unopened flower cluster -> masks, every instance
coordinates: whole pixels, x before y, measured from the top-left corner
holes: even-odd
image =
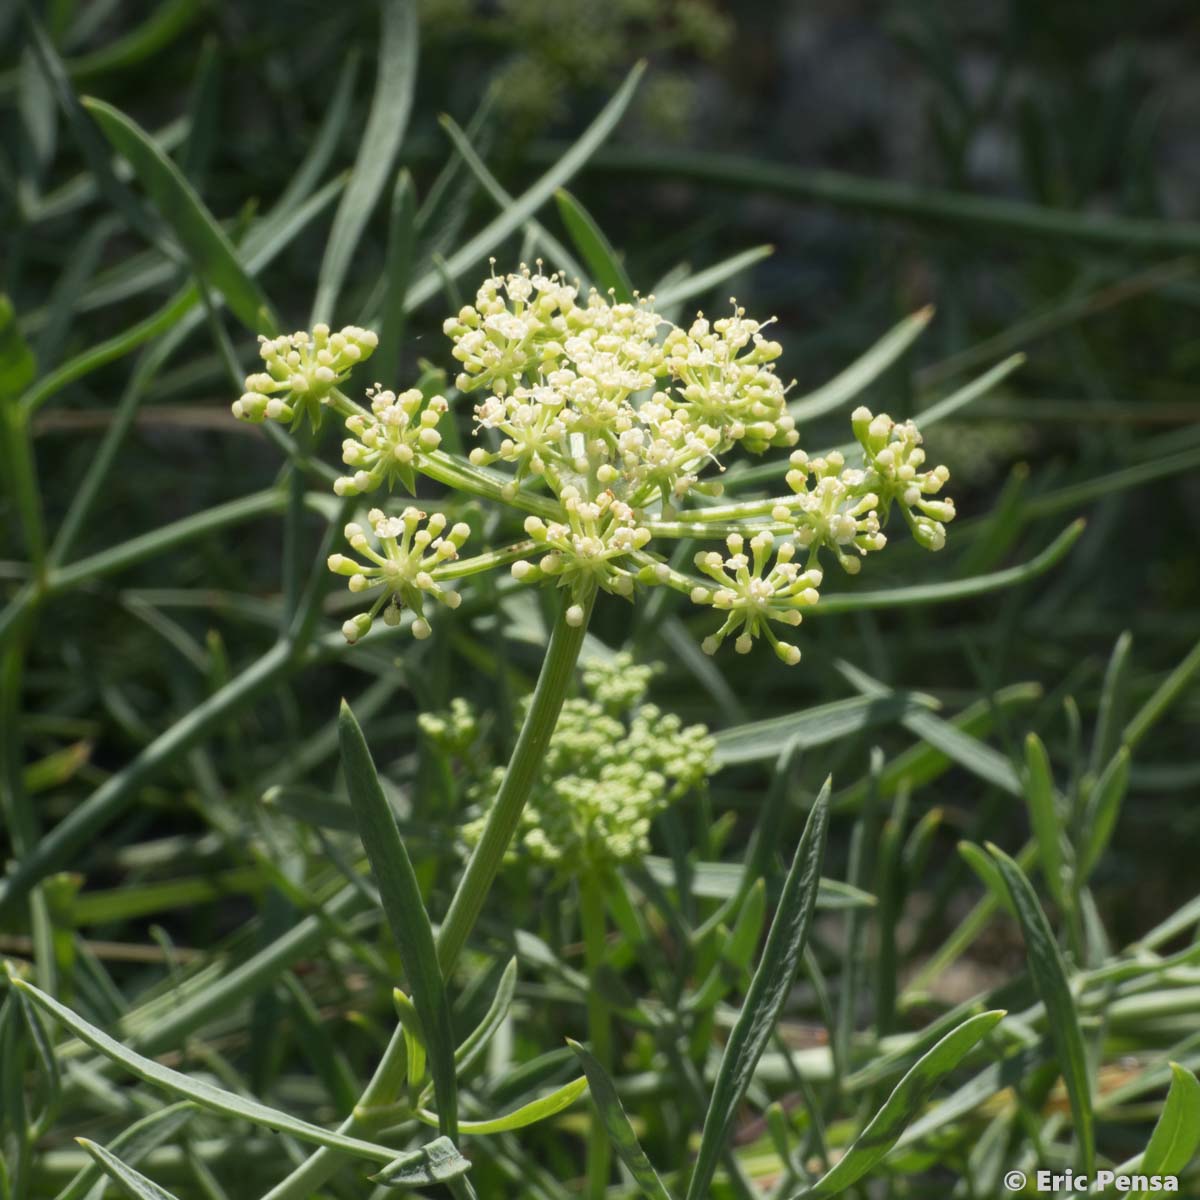
[[[333,335],[327,327],[262,342],[266,373],[251,376],[234,412],[248,420],[319,420],[322,407],[334,410],[346,425],[341,455],[349,470],[334,486],[342,497],[414,488],[417,474],[522,512],[526,538],[501,555],[519,582],[551,581],[567,591],[566,620],[580,625],[597,590],[631,599],[641,587],[671,586],[721,618],[703,646],[712,654],[728,638],[744,654],[761,636],[785,664],[799,661],[799,648],[779,638],[818,600],[829,559],[851,574],[886,544],[884,527],[896,507],[919,545],[941,549],[955,505],[940,495],[949,471],[928,465],[917,426],[859,407],[851,416],[861,461],[850,465],[838,451],[812,458],[802,450],[776,363],[782,348],[736,302],[726,315],[674,327],[656,312],[650,299],[623,301],[592,291],[585,295],[557,275],[523,269],[484,280],[474,300],[443,325],[459,370],[455,386],[473,400],[476,444],[466,461],[444,453],[439,425],[450,408],[445,398],[414,388],[397,394],[376,383],[362,406],[340,391],[350,369],[374,349],[374,334],[351,326]],[[380,611],[391,624],[410,608],[414,635],[429,634],[421,600],[430,595],[453,608],[459,595],[443,583],[495,565],[496,554],[455,562],[468,531],[437,514],[419,534],[423,513],[411,507],[396,521],[377,509],[367,518],[380,549],[357,524],[346,529],[357,559],[333,555],[330,569],[349,576],[351,591],[383,587],[371,607],[343,627],[351,641],[363,637]],[[725,457],[735,452],[787,451],[786,495],[717,505]],[[672,538],[711,542],[693,556],[694,573],[670,565]]]
[[[634,665],[630,655],[620,655],[608,663],[586,663],[583,674],[585,696],[566,700],[548,748],[545,764],[522,816],[516,851],[565,875],[582,871],[600,871],[617,864],[639,861],[649,852],[651,821],[665,808],[701,786],[714,770],[715,743],[703,725],[685,726],[680,717],[643,702],[653,668]],[[471,728],[462,708],[457,713],[423,719],[428,735],[444,738],[451,728]],[[470,794],[483,802],[495,795],[504,772],[498,767],[477,780]],[[464,828],[464,836],[471,845],[481,833],[487,817],[486,810]]]

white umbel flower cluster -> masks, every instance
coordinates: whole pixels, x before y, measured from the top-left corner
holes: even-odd
[[[798,647],[779,641],[777,626],[798,626],[804,609],[818,602],[826,557],[853,575],[867,556],[884,548],[889,514],[897,506],[917,543],[930,550],[942,549],[955,504],[939,495],[949,475],[944,466],[929,468],[916,425],[857,408],[851,420],[863,460],[850,465],[839,451],[812,458],[802,450],[776,365],[782,348],[734,301],[731,315],[675,326],[655,311],[651,297],[625,301],[576,287],[539,267],[484,279],[473,301],[444,323],[459,370],[457,390],[473,396],[476,444],[466,459],[443,451],[440,424],[450,409],[446,397],[415,387],[397,394],[375,383],[363,407],[339,390],[352,367],[375,349],[375,334],[352,326],[332,335],[326,326],[261,343],[266,373],[251,376],[233,411],[245,420],[317,421],[327,406],[345,421],[342,457],[349,470],[333,487],[344,498],[399,486],[415,496],[417,475],[521,512],[526,540],[456,565],[458,579],[506,561],[518,582],[552,581],[567,591],[566,620],[581,625],[597,590],[631,599],[639,586],[669,586],[719,614],[723,622],[702,644],[711,654],[728,638],[744,654],[761,636],[785,664],[799,661]],[[429,627],[418,606],[422,593],[443,594],[414,580],[436,581],[440,560],[412,568],[403,538],[384,554],[393,565],[357,568],[334,556],[354,587],[387,582],[388,619],[398,618],[401,603],[417,609],[412,631],[421,637]],[[712,505],[721,492],[722,458],[739,449],[761,455],[772,449],[790,450],[786,496]],[[725,540],[728,554],[706,549],[693,557],[700,576],[674,568],[665,540],[682,538]],[[378,607],[345,624],[352,641],[369,629]],[[422,535],[448,556],[463,540],[429,531]]]
[[[329,570],[347,577],[349,590],[355,594],[383,586],[370,609],[345,621],[342,633],[353,643],[369,631],[382,608],[385,624],[399,625],[404,605],[416,614],[411,629],[413,636],[423,640],[432,632],[423,612],[423,599],[427,594],[453,610],[459,606],[462,595],[441,585],[434,576],[439,566],[455,560],[470,531],[465,523],[457,523],[446,533],[448,519],[444,513],[427,514],[410,506],[398,517],[387,517],[381,509],[372,509],[367,517],[379,548],[375,550],[363,527],[352,522],[343,531],[351,547],[365,562],[336,552],[328,558]]]
[[[653,668],[635,665],[627,653],[606,663],[588,662],[583,671],[585,696],[566,700],[548,748],[544,768],[523,813],[516,852],[554,869],[562,877],[639,861],[649,852],[651,823],[658,813],[702,786],[715,769],[715,742],[703,725],[686,726],[679,717],[643,701]],[[478,780],[474,791],[481,799],[494,795],[504,771],[498,767]],[[486,811],[463,829],[468,845],[478,839],[486,819]]]
[[[311,334],[302,331],[273,338],[259,337],[260,354],[266,368],[265,372],[249,375],[245,381],[246,391],[232,406],[234,417],[257,423],[270,419],[291,423],[307,415],[314,428],[320,423],[322,405],[329,403],[337,387],[347,379],[354,366],[368,358],[379,344],[374,331],[348,325],[334,334],[326,324],[317,324]]]

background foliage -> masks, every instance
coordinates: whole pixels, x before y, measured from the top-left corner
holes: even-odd
[[[928,430],[962,514],[936,560],[901,547],[804,623],[804,665],[790,672],[765,653],[713,665],[697,653],[686,606],[600,604],[591,631],[598,645],[666,664],[651,686],[656,704],[721,732],[710,796],[659,823],[648,868],[623,882],[634,904],[610,949],[622,1101],[663,1175],[685,1172],[749,963],[690,1034],[699,1091],[682,1092],[657,1021],[681,1004],[704,962],[678,949],[736,887],[767,803],[781,851],[757,859],[774,900],[812,800],[832,772],[833,814],[823,874],[873,896],[822,905],[801,976],[732,1133],[745,1171],[786,1185],[853,1137],[964,1000],[1024,1014],[1029,1042],[960,1109],[932,1108],[889,1161],[896,1195],[985,1194],[1000,1164],[1067,1162],[1094,1118],[1102,1157],[1120,1162],[1145,1148],[1177,1061],[1194,1068],[1194,904],[1200,591],[1194,197],[1200,169],[1194,58],[1200,19],[1183,4],[751,4],[428,1],[418,7],[359,5],[54,2],[27,6],[0,2],[1,147],[0,388],[5,433],[2,507],[4,847],[11,875],[0,896],[0,951],[37,965],[37,984],[139,1052],[325,1126],[358,1098],[391,1028],[396,958],[369,897],[343,880],[358,858],[337,759],[336,700],[346,694],[365,729],[435,922],[453,882],[461,780],[416,719],[463,695],[488,712],[499,751],[543,654],[545,615],[530,596],[480,597],[427,643],[340,645],[344,598],[305,591],[333,509],[319,495],[336,448],[287,444],[316,485],[307,500],[269,440],[228,416],[266,299],[284,329],[318,316],[371,323],[388,334],[372,370],[393,385],[449,362],[439,326],[496,257],[502,270],[560,246],[604,278],[551,193],[565,184],[606,234],[634,285],[717,311],[730,293],[779,320],[784,373],[806,397],[924,306],[855,373],[873,409],[916,417],[1018,351],[1026,362]],[[163,1105],[69,1041],[54,1072],[15,992],[4,993],[4,1148],[17,1195],[55,1195],[88,1160],[73,1135],[111,1144],[138,1117],[159,1113],[141,1168],[182,1195],[259,1196],[309,1151],[298,1141]],[[481,1019],[511,952],[520,958],[514,1016],[472,1082],[473,1115],[507,1112],[579,1073],[563,1037],[584,1038],[582,963],[571,889],[510,871],[454,989],[459,1037]],[[473,1143],[479,1194],[558,1194],[581,1174],[584,1106],[543,1126]],[[1029,562],[1080,515],[1087,528],[1050,572],[986,596],[904,607],[853,602],[862,592],[965,579]],[[1066,947],[1074,1000],[1025,954],[1034,918],[981,847],[990,840],[1020,858]],[[813,395],[803,445],[841,441],[852,379]],[[226,234],[217,240],[151,152],[118,127],[123,112],[149,131]],[[611,137],[588,133],[641,56],[651,63]],[[1053,873],[1074,847],[1089,879],[1073,901]],[[1104,774],[1124,740],[1132,749],[1126,789]],[[284,638],[298,612],[317,621],[301,651]],[[361,1195],[361,1172],[345,1169],[328,1194]]]

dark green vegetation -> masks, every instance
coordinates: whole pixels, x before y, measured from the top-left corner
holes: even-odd
[[[360,4],[0,3],[0,449],[0,855],[0,950],[19,986],[0,983],[0,1197],[354,1198],[401,1185],[432,1195],[621,1195],[994,1197],[1005,1171],[1121,1165],[1185,1175],[1200,1136],[1200,897],[1196,896],[1200,626],[1197,224],[1183,218],[1196,187],[1195,15],[1181,3],[953,6],[925,4],[748,6],[499,3]],[[382,345],[357,385],[407,386],[451,365],[440,321],[472,295],[493,254],[502,271],[539,256],[616,290],[655,290],[664,309],[723,313],[730,292],[777,325],[806,448],[841,441],[853,403],[920,419],[961,512],[936,558],[897,543],[877,568],[831,586],[797,634],[804,662],[700,654],[704,623],[667,594],[633,607],[602,596],[589,632],[597,645],[663,663],[651,699],[716,731],[718,775],[655,822],[652,858],[579,888],[522,861],[502,872],[477,921],[443,925],[463,869],[458,827],[470,816],[458,754],[417,720],[468,697],[500,762],[543,658],[555,602],[494,574],[422,642],[373,635],[350,649],[337,630],[354,603],[323,567],[347,512],[328,494],[338,447],[231,418],[260,330],[357,321],[379,331]],[[748,495],[778,468],[729,476]]]

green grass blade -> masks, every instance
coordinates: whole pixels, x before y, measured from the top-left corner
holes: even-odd
[[[128,160],[159,212],[177,236],[198,276],[222,294],[231,310],[250,332],[271,332],[276,325],[268,299],[253,278],[245,271],[231,242],[187,180],[171,160],[137,123],[105,102],[88,97],[83,102],[115,149]]]
[[[1055,788],[1048,756],[1043,743],[1036,733],[1030,732],[1025,743],[1026,759],[1025,797],[1031,825],[1037,845],[1042,873],[1051,895],[1059,906],[1066,905],[1067,887],[1064,872],[1066,864],[1061,841],[1061,824],[1056,804]]]
[[[812,921],[828,827],[830,784],[828,779],[813,805],[787,877],[761,959],[725,1048],[704,1123],[697,1160],[687,1191],[687,1200],[699,1200],[707,1196],[717,1165],[727,1146],[729,1135],[756,1066],[770,1038],[795,977]]]
[[[923,431],[955,414],[992,390],[997,384],[1025,363],[1027,357],[1023,354],[1015,354],[1004,360],[983,374],[917,414],[916,419]]]
[[[1123,740],[1132,750],[1165,712],[1185,690],[1200,669],[1200,640],[1168,676],[1126,725],[1123,734]]]
[[[1062,957],[1050,926],[1029,880],[1016,862],[996,846],[989,844],[988,850],[999,869],[1015,908],[1026,946],[1029,968],[1037,991],[1045,1007],[1050,1035],[1068,1093],[1079,1149],[1081,1174],[1091,1177],[1095,1160],[1094,1117],[1088,1063],[1077,1011]]]
[[[74,1012],[23,980],[14,980],[12,984],[85,1043],[144,1082],[183,1096],[212,1111],[292,1135],[299,1139],[374,1161],[389,1162],[395,1157],[394,1151],[386,1147],[326,1130],[256,1101],[219,1088],[203,1080],[192,1078],[140,1055],[124,1046]]]
[[[1087,813],[1083,826],[1086,833],[1086,844],[1081,848],[1080,879],[1086,879],[1094,869],[1107,848],[1117,824],[1122,803],[1128,787],[1130,771],[1130,755],[1128,747],[1122,746],[1112,758],[1093,786],[1088,802]]]
[[[438,1104],[440,1133],[453,1138],[457,1133],[457,1096],[454,1035],[432,928],[413,867],[397,828],[395,817],[383,791],[365,739],[349,706],[343,699],[339,717],[339,738],[348,793],[355,812],[361,839],[370,862],[387,920],[392,930],[412,991],[412,999],[420,1020]]]
[[[839,408],[861,393],[904,353],[927,327],[934,313],[932,306],[927,306],[902,320],[868,350],[836,376],[817,389],[793,401],[788,405],[789,413],[798,422],[814,419]]]
[[[645,62],[639,62],[630,72],[621,86],[576,142],[505,211],[492,220],[487,226],[446,259],[443,270],[452,278],[456,278],[479,263],[506,238],[521,227],[529,217],[582,167],[617,124],[627,108],[645,69]],[[442,273],[433,269],[415,283],[407,298],[407,309],[411,311],[441,291]]]
[[[416,237],[416,193],[409,170],[403,168],[397,175],[390,202],[388,232],[384,274],[385,294],[378,327],[379,345],[374,356],[373,370],[378,378],[389,382],[397,378],[406,321],[405,300],[413,265]]]
[[[605,294],[611,292],[617,302],[630,303],[634,300],[632,284],[618,255],[590,213],[566,189],[560,189],[554,194],[559,214],[576,248],[582,256],[598,290]]]
[[[462,1133],[482,1135],[510,1132],[547,1119],[563,1111],[576,1101],[588,1087],[588,1079],[584,1076],[568,1083],[545,1096],[531,1102],[503,1116],[487,1120],[471,1121],[459,1121],[459,1128]],[[417,1110],[416,1117],[426,1124],[436,1125],[439,1117],[425,1110]]]
[[[589,1084],[592,1101],[603,1122],[611,1142],[634,1180],[641,1194],[649,1200],[673,1200],[641,1146],[610,1078],[599,1062],[580,1044],[568,1038],[568,1043],[583,1067]]]
[[[656,306],[660,312],[671,306],[705,293],[773,254],[775,247],[765,243],[733,255],[693,274],[684,274],[682,278],[665,284],[655,292]]]
[[[1081,517],[1067,527],[1050,545],[1028,562],[1002,570],[959,580],[872,591],[852,592],[825,597],[807,613],[810,620],[815,616],[883,608],[889,609],[951,602],[975,597],[1022,584],[1038,577],[1054,567],[1065,557],[1084,530],[1085,522]]]
[[[1018,798],[1023,797],[1023,788],[1019,777],[1008,759],[987,745],[929,711],[918,709],[901,717],[901,722],[906,729],[920,737],[978,777]],[[868,696],[884,696],[890,693],[888,688],[849,663],[838,661],[835,667],[851,684]]]
[[[721,731],[716,736],[716,760],[721,766],[776,758],[791,742],[801,749],[823,745],[867,728],[901,719],[908,714],[928,708],[932,701],[917,694],[883,689],[878,696],[856,697],[823,705],[798,713],[745,724]]]
[[[462,1177],[470,1170],[471,1163],[462,1156],[449,1138],[441,1136],[426,1145],[398,1157],[370,1179],[385,1186],[409,1188],[439,1184],[445,1184]]]
[[[1098,705],[1098,710],[1090,755],[1089,768],[1093,776],[1097,776],[1117,751],[1119,743],[1119,731],[1127,697],[1132,634],[1126,630],[1117,638],[1106,671]]]
[[[198,1110],[196,1105],[190,1101],[183,1101],[159,1110],[132,1124],[111,1142],[112,1152],[119,1152],[130,1165],[134,1165],[149,1152],[173,1137],[191,1118]],[[93,1162],[79,1172],[54,1200],[85,1200],[93,1186],[100,1180],[102,1172],[98,1163]]]
[[[1139,1167],[1139,1173],[1177,1176],[1189,1165],[1200,1145],[1200,1082],[1192,1071],[1172,1062],[1170,1066],[1172,1078],[1163,1110],[1155,1126]]]
[[[911,1121],[919,1114],[932,1090],[1006,1015],[1002,1010],[984,1012],[968,1019],[941,1039],[911,1068],[841,1159],[811,1187],[794,1194],[791,1200],[823,1200],[845,1194],[845,1190],[864,1177],[892,1148]]]
[[[516,985],[518,960],[514,956],[506,966],[486,1014],[479,1024],[454,1052],[459,1074],[465,1074],[480,1057],[506,1018],[512,1003]]]
[[[383,9],[375,91],[365,131],[360,142],[350,182],[342,197],[322,259],[310,323],[332,320],[347,271],[366,224],[387,181],[408,124],[417,73],[418,53],[417,6],[415,0],[388,0]]]
[[[132,1200],[178,1200],[178,1198],[123,1162],[115,1155],[103,1147],[85,1138],[76,1138],[77,1143],[91,1155],[105,1175],[115,1182],[123,1193]]]

